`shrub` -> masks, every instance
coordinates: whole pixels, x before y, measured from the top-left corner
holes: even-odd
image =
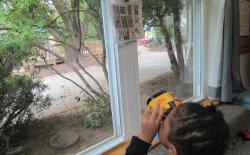
[[[102,127],[111,117],[111,112],[109,99],[105,98],[102,98],[95,96],[95,98],[92,98],[86,95],[83,97],[83,101],[85,105],[85,108],[84,113],[86,113],[86,117],[84,118],[84,122],[83,122],[85,127],[89,127],[98,128]],[[81,98],[80,97],[76,97],[77,101],[81,102]]]
[[[24,135],[19,135],[25,130],[24,126],[32,120],[35,113],[37,113],[46,108],[50,105],[50,98],[47,96],[43,96],[42,92],[47,88],[39,81],[34,81],[28,77],[15,75],[10,75],[0,81],[0,128],[5,136],[9,138],[10,142],[13,141],[12,138],[16,139],[18,137]],[[10,145],[6,144],[5,146]],[[3,135],[2,140],[3,142]]]

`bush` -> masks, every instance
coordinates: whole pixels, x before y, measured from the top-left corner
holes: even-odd
[[[11,139],[23,135],[18,135],[18,133],[23,133],[24,128],[23,127],[32,120],[35,113],[37,113],[46,108],[50,105],[50,99],[48,96],[44,97],[42,93],[47,87],[39,81],[34,81],[28,77],[24,76],[10,75],[0,81],[0,128],[5,136],[9,138],[10,142],[14,140]]]
[[[85,127],[89,127],[98,128],[102,127],[111,117],[111,112],[109,99],[105,98],[101,98],[96,96],[95,97],[94,99],[86,95],[83,99],[84,102],[86,107],[84,111],[85,114],[86,112],[86,117],[84,118],[84,122],[83,122]],[[79,97],[75,98],[79,101],[81,100]]]
[[[97,111],[96,112],[92,112],[87,115],[84,122],[85,126],[88,127],[98,128],[102,127],[107,119],[107,115],[105,115],[105,113]]]

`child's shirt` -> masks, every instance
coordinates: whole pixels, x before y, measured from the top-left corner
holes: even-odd
[[[147,143],[143,141],[137,137],[133,136],[130,144],[127,148],[126,151],[125,155],[147,155],[147,153],[151,145],[152,144]]]

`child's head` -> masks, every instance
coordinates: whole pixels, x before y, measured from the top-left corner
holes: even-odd
[[[162,125],[159,132],[159,137],[162,144],[170,151],[171,155],[222,155],[225,151],[227,147],[229,138],[229,131],[228,126],[225,121],[221,112],[217,111],[215,107],[213,106],[205,108],[199,104],[195,103],[187,103],[180,106],[171,111],[166,119]]]

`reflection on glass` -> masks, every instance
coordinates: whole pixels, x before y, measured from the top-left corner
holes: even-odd
[[[145,109],[147,98],[156,93],[162,90],[167,90],[174,93],[179,99],[185,100],[193,97],[193,11],[192,13],[193,5],[192,0],[180,1],[178,0],[174,3],[164,4],[166,7],[156,7],[160,4],[152,1],[143,0],[143,12],[145,27],[145,38],[138,41],[138,52],[140,79],[141,101],[142,109]],[[157,12],[159,16],[155,13],[151,12]]]

